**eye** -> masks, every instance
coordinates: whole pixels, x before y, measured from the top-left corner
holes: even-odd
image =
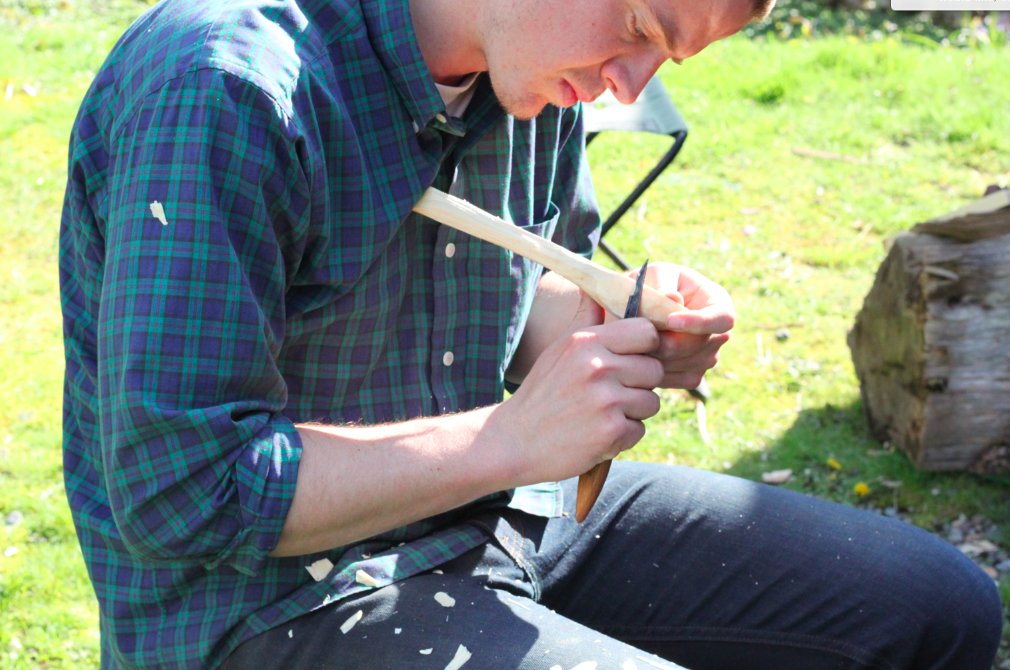
[[[642,38],[647,37],[638,22],[637,15],[632,11],[629,15],[629,31],[635,38]]]

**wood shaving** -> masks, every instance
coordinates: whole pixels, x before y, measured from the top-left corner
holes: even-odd
[[[457,670],[461,667],[471,658],[471,654],[464,645],[460,644],[454,657],[445,668],[445,670]]]
[[[433,574],[437,574],[441,575],[445,573],[441,570],[437,569],[435,570],[433,570]]]
[[[637,670],[637,666],[632,659],[627,659],[624,664],[621,665],[622,670]]]
[[[402,632],[402,628],[395,628],[394,630],[394,634],[398,635]]]
[[[155,200],[149,205],[153,216],[163,224],[161,225],[168,225],[168,223],[163,205],[159,201]]]
[[[288,633],[288,637],[291,638],[293,638],[293,629],[289,629]]]
[[[596,670],[598,663],[594,661],[587,661],[578,664],[571,670]]]
[[[359,610],[345,621],[340,627],[341,632],[344,634],[348,633],[363,617],[363,611]]]
[[[333,569],[334,565],[328,558],[322,558],[307,566],[306,569],[316,582],[322,581],[329,573]]]
[[[423,649],[419,650],[419,653],[423,655],[429,655],[433,652],[433,648],[426,648],[428,649]]]
[[[444,607],[449,608],[453,607],[455,604],[455,600],[450,596],[444,592],[439,592],[435,593],[434,598],[438,603]]]
[[[355,580],[362,585],[373,587],[380,586],[380,582],[364,571],[359,569],[356,573]]]

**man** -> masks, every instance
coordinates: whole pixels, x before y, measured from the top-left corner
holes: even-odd
[[[68,496],[100,607],[103,668],[345,668],[468,667],[478,668],[669,667],[660,657],[694,668],[989,668],[1001,626],[993,583],[959,553],[915,528],[779,490],[689,469],[618,462],[592,515],[581,526],[573,520],[574,476],[634,445],[658,408],[657,387],[692,388],[714,363],[735,317],[726,291],[687,268],[656,263],[649,282],[689,306],[662,335],[642,318],[605,323],[602,312],[571,285],[527,261],[410,212],[419,195],[432,184],[588,257],[596,246],[599,224],[584,157],[580,105],[607,89],[630,103],[665,59],[683,60],[768,11],[746,0],[409,0],[163,0],[124,35],[97,76],[74,126],[61,240],[61,279],[67,352],[65,467]],[[520,386],[503,404],[506,382]]]

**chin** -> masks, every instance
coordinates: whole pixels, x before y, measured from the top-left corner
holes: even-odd
[[[520,120],[529,120],[538,116],[550,100],[538,94],[528,92],[528,88],[520,86],[514,89],[506,84],[497,82],[493,73],[490,73],[492,87],[500,104],[507,113]]]

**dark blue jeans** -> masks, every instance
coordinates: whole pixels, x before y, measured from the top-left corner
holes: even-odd
[[[598,670],[684,666],[693,670],[793,669],[990,670],[1001,632],[1001,607],[994,581],[952,546],[910,525],[799,494],[727,476],[679,467],[616,461],[598,504],[583,525],[573,521],[576,480],[565,482],[566,517],[546,520],[508,509],[470,519],[495,535],[493,541],[441,567],[444,574],[428,573],[318,610],[244,643],[227,661],[225,669],[444,669],[462,644],[472,655],[464,669],[539,670],[596,662]],[[365,615],[349,633],[341,634],[339,626],[359,609]],[[443,608],[432,597],[441,590],[457,601],[452,608]]]

